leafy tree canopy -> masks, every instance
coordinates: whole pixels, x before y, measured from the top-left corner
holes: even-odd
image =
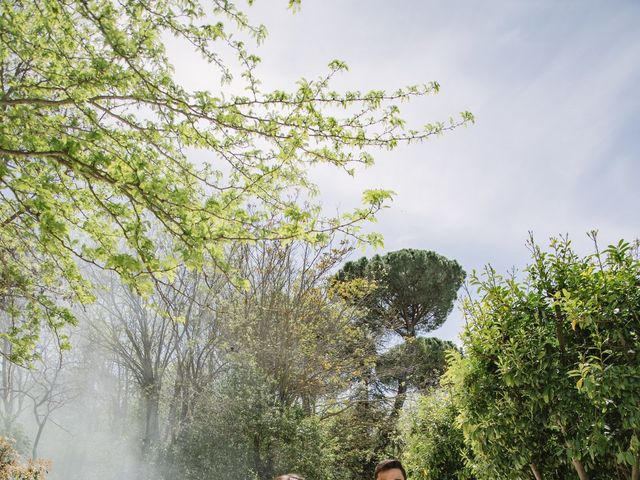
[[[465,277],[465,272],[455,260],[450,260],[432,251],[412,249],[402,249],[382,256],[376,255],[370,259],[364,257],[356,261],[346,263],[336,277],[337,283],[359,282],[363,279],[373,284],[373,288],[356,289],[358,293],[351,295],[350,300],[362,303],[367,310],[367,321],[377,328],[392,330],[404,338],[414,337],[419,333],[428,332],[442,325],[451,311],[459,289]]]
[[[17,0],[0,4],[0,220],[1,294],[30,305],[30,320],[45,318],[53,325],[70,321],[69,311],[57,311],[49,299],[64,289],[71,301],[88,302],[91,290],[75,265],[78,258],[114,271],[140,291],[148,291],[155,283],[169,281],[178,263],[197,268],[210,258],[226,270],[223,244],[228,241],[301,238],[313,242],[324,241],[329,231],[341,231],[365,241],[380,242],[379,237],[358,235],[360,222],[370,220],[392,193],[375,189],[363,193],[363,206],[338,218],[321,218],[312,198],[318,191],[306,175],[310,164],[327,163],[352,173],[354,164],[372,164],[371,148],[394,149],[399,143],[422,140],[472,120],[471,114],[409,130],[399,114],[398,102],[439,91],[437,82],[390,92],[335,92],[330,86],[333,75],[346,69],[344,62],[332,61],[327,74],[315,80],[300,80],[293,91],[262,91],[255,70],[260,60],[245,45],[264,39],[266,28],[250,24],[245,14],[228,1],[168,0],[69,0]],[[196,52],[217,71],[221,84],[206,91],[189,91],[175,81],[163,40],[172,37]],[[173,244],[169,253],[161,255],[155,233],[168,233]],[[14,343],[28,338],[33,328],[19,329],[9,336]],[[207,153],[207,161],[199,165],[189,158],[196,151]]]

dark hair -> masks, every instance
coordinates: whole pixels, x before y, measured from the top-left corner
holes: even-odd
[[[274,480],[305,480],[304,478],[296,474],[286,474],[284,475],[279,476]]]
[[[400,461],[396,459],[388,459],[380,462],[376,467],[374,473],[374,480],[377,480],[378,474],[385,471],[393,469],[398,469],[401,471],[404,480],[407,480],[406,472]]]

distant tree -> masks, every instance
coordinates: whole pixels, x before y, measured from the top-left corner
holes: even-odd
[[[137,391],[141,399],[141,414],[142,428],[141,449],[143,457],[148,457],[151,451],[159,445],[161,438],[160,405],[162,389],[166,371],[175,353],[173,321],[161,307],[157,297],[143,298],[128,286],[120,283],[115,275],[108,275],[102,272],[102,286],[96,303],[87,313],[92,316],[91,334],[95,345],[101,346],[112,353],[116,362],[122,366],[138,387]]]
[[[163,308],[169,310],[171,317],[176,320],[170,323],[174,332],[170,339],[174,343],[172,362],[167,381],[173,381],[172,390],[169,395],[169,406],[168,421],[171,427],[166,430],[168,443],[179,441],[182,429],[191,419],[200,396],[206,394],[209,386],[215,382],[223,371],[227,363],[224,353],[228,341],[225,337],[225,319],[219,307],[229,288],[227,277],[219,272],[193,272],[181,267],[174,282],[174,288],[182,293],[176,296],[170,289],[163,297]]]
[[[375,286],[358,300],[366,309],[366,321],[377,328],[398,333],[403,339],[414,338],[420,333],[426,333],[441,326],[451,311],[459,289],[465,277],[465,272],[455,260],[450,260],[432,251],[409,249],[402,249],[382,256],[376,255],[369,260],[365,257],[353,262],[347,262],[336,277],[337,282],[348,282],[359,279],[366,279]]]
[[[409,249],[402,249],[382,256],[377,255],[369,259],[365,257],[353,262],[347,262],[336,276],[336,283],[349,284],[355,282],[357,286],[364,279],[369,287],[359,290],[356,295],[346,296],[346,300],[360,304],[363,308],[363,322],[379,332],[394,332],[407,341],[415,339],[419,333],[426,333],[442,325],[451,311],[459,289],[465,277],[465,272],[455,260],[450,260],[432,251]],[[397,388],[393,411],[393,415],[397,418],[404,403],[409,383],[408,379],[409,369],[396,364],[394,371],[397,375],[395,381]],[[405,352],[405,357],[417,352],[416,347],[409,344],[400,348]],[[416,344],[420,349],[428,344]],[[341,291],[349,292],[349,288],[342,288]],[[390,381],[387,370],[386,381]],[[429,344],[437,349],[439,346]]]
[[[463,336],[464,355],[455,357],[447,374],[453,385],[452,390],[465,438],[474,455],[474,471],[480,479],[562,479],[577,475],[581,480],[607,478],[638,480],[640,476],[640,319],[640,263],[629,244],[622,241],[600,253],[596,242],[596,253],[583,257],[577,256],[567,239],[552,240],[550,251],[545,252],[531,241],[533,259],[523,284],[512,278],[504,278],[489,267],[481,278],[473,278],[481,297],[477,301],[467,300],[465,308],[467,323]]]
[[[15,440],[15,447],[22,454],[30,449],[32,459],[38,458],[38,449],[45,427],[52,421],[52,415],[70,401],[75,395],[74,389],[64,378],[66,373],[71,369],[72,365],[67,347],[66,334],[64,341],[47,329],[43,329],[32,360],[26,365],[12,362],[12,349],[16,346],[4,338],[6,353],[0,362],[0,420],[0,435]],[[30,412],[35,423],[35,431],[33,435],[28,435],[29,428],[23,428],[30,423],[25,422],[27,412]]]
[[[175,460],[180,466],[180,478],[198,480],[204,478],[249,478],[261,480],[272,480],[277,472],[295,470],[312,480],[325,480],[330,478],[326,469],[329,459],[325,452],[326,438],[322,436],[322,430],[317,417],[307,415],[300,404],[283,405],[273,392],[276,388],[269,377],[250,364],[240,363],[227,370],[222,379],[207,389],[207,394],[199,397],[189,428],[184,430],[179,443],[175,444]]]
[[[343,390],[348,384],[347,379],[358,367],[358,362],[367,355],[361,347],[361,332],[351,324],[352,309],[333,295],[329,287],[330,275],[352,249],[348,244],[314,246],[301,242],[288,243],[264,242],[253,246],[245,246],[238,249],[236,260],[239,272],[248,282],[248,288],[236,292],[229,300],[225,308],[232,330],[228,336],[236,354],[249,355],[256,366],[274,380],[277,394],[282,404],[301,403],[309,414],[317,411],[317,400],[323,396]]]
[[[25,394],[29,377],[27,369],[20,365],[14,363],[10,360],[11,356],[12,343],[5,339],[2,341],[4,354],[0,359],[0,418],[2,422],[0,428],[0,436],[15,440],[15,448],[22,453],[28,450],[30,442],[20,422],[20,418],[28,404],[24,403],[29,400]]]
[[[294,91],[263,92],[255,71],[260,59],[246,48],[251,42],[264,40],[266,28],[249,24],[246,15],[228,0],[206,2],[171,0],[126,2],[73,0],[65,2],[41,0],[0,2],[0,290],[10,284],[33,309],[32,318],[42,320],[47,312],[53,312],[61,323],[73,321],[69,311],[55,311],[56,291],[72,302],[90,302],[90,289],[77,266],[76,258],[115,272],[141,292],[148,292],[154,284],[170,282],[177,263],[196,269],[209,257],[225,270],[225,242],[301,238],[318,243],[330,232],[341,231],[366,241],[379,242],[379,236],[357,233],[362,222],[370,220],[392,194],[385,190],[364,191],[362,207],[336,218],[321,219],[318,205],[295,201],[318,193],[307,175],[309,164],[326,163],[353,173],[353,165],[373,163],[371,149],[394,148],[402,142],[419,141],[473,120],[469,113],[445,123],[431,123],[418,130],[408,128],[399,114],[399,102],[438,91],[438,83],[408,87],[388,94],[382,91],[337,93],[330,86],[332,78],[347,67],[340,61],[331,61],[328,73],[315,80],[301,80]],[[163,39],[168,37],[201,56],[211,70],[212,88],[206,91],[191,91],[176,82]],[[151,229],[157,226],[175,240],[170,254],[160,255]],[[202,165],[190,157],[196,149],[207,154]],[[10,335],[11,342],[27,342],[22,336]]]
[[[46,426],[50,423],[56,423],[52,417],[54,413],[62,408],[72,400],[77,394],[67,375],[73,371],[69,352],[61,345],[57,336],[46,331],[40,336],[41,340],[38,347],[38,358],[28,370],[29,379],[25,389],[22,393],[30,399],[32,406],[32,412],[36,427],[31,449],[31,458],[34,460],[38,458],[38,449]]]

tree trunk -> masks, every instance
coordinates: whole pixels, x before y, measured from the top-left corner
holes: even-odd
[[[264,459],[262,453],[262,439],[259,433],[255,433],[253,439],[253,469],[259,480],[270,480],[273,476],[273,462],[268,450],[266,454]]]
[[[143,457],[145,458],[150,452],[152,447],[156,446],[160,437],[159,420],[159,402],[160,386],[156,384],[148,384],[143,390],[143,398],[145,421],[145,429],[143,443]]]
[[[407,375],[403,372],[398,378],[398,386],[396,398],[395,397],[393,408],[392,415],[394,419],[399,418],[400,413],[402,409],[406,398],[407,388]]]
[[[581,461],[577,459],[573,459],[572,462],[576,471],[578,474],[580,480],[589,480],[589,477]]]
[[[640,457],[636,457],[636,461],[632,468],[631,476],[631,480],[640,480]]]
[[[169,428],[167,428],[166,439],[167,444],[172,444],[176,441],[180,434],[185,418],[184,380],[182,374],[182,368],[178,362],[175,381],[173,387],[173,393],[171,397],[169,408]]]
[[[33,442],[32,449],[32,460],[36,461],[37,457],[37,452],[40,440],[49,415],[47,415],[41,420],[43,421],[38,421],[38,427],[36,436]]]
[[[390,412],[381,446],[383,450],[390,448],[399,455],[399,446],[397,440],[398,426],[398,422],[406,397],[407,388],[406,379],[406,372],[398,376],[398,387],[397,392],[391,412]]]
[[[534,476],[536,480],[542,480],[543,478],[541,473],[538,469],[535,463],[531,463],[530,466],[531,469]]]
[[[304,393],[302,396],[302,405],[303,411],[305,416],[309,416],[313,415],[314,412],[313,412],[311,396],[309,393]]]

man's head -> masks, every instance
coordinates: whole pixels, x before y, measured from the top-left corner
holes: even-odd
[[[396,459],[389,459],[381,462],[376,466],[374,474],[374,480],[407,480],[406,472],[402,465],[400,461]]]

